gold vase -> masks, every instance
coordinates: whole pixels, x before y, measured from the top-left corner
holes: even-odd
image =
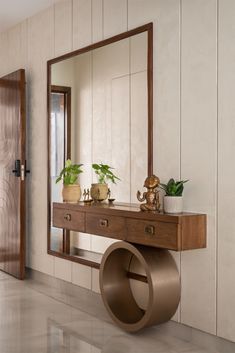
[[[107,199],[108,195],[108,185],[105,183],[93,183],[91,187],[91,196],[94,201],[102,201]]]
[[[81,189],[79,184],[74,184],[70,185],[63,185],[62,195],[63,197],[63,201],[66,202],[71,203],[75,203],[79,201],[81,197]]]

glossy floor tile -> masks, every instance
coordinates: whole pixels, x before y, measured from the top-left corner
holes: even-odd
[[[111,323],[88,314],[84,311],[79,310],[71,306],[58,301],[37,291],[28,285],[27,281],[19,281],[1,272],[0,273],[0,353],[116,353],[206,353],[207,351],[199,348],[187,342],[171,336],[162,334],[155,328],[150,328],[138,334],[126,334]]]

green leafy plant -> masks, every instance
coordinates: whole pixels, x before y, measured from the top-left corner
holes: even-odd
[[[92,168],[93,168],[95,172],[98,177],[98,182],[104,184],[102,183],[106,183],[109,181],[110,181],[115,184],[117,180],[121,180],[116,176],[115,176],[111,170],[111,169],[115,169],[105,164],[100,163],[102,164],[92,164]]]
[[[60,182],[62,179],[64,185],[71,185],[76,184],[78,177],[79,174],[83,172],[81,168],[81,166],[84,164],[72,164],[71,160],[69,159],[65,161],[65,166],[60,173],[59,177],[56,179],[56,183]]]
[[[167,184],[160,183],[160,188],[164,190],[166,194],[166,196],[182,196],[182,195],[184,188],[184,183],[188,182],[188,180],[183,181],[175,181],[172,177],[168,182]]]

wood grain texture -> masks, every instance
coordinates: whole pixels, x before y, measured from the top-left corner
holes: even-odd
[[[181,223],[182,230],[181,233],[181,250],[188,250],[194,248],[206,248],[206,236],[207,222],[206,217],[202,216],[203,215],[198,215],[198,216],[187,218],[182,218]]]
[[[179,246],[178,241],[180,232],[179,231],[179,225],[176,223],[158,222],[145,220],[127,219],[127,241],[144,245],[163,248],[167,248],[173,250],[178,250]],[[149,229],[153,229],[153,234],[149,234],[148,231]]]
[[[12,172],[15,164],[15,160],[20,160],[24,165],[25,157],[25,74],[24,70],[19,70],[0,79],[0,225],[0,269],[20,279],[24,279],[25,269],[25,181],[20,178],[15,176]]]
[[[83,232],[85,231],[85,213],[68,209],[65,209],[53,208],[53,225],[58,228],[62,228],[70,230],[78,231]]]
[[[117,239],[122,240],[126,239],[125,238],[126,229],[125,225],[125,221],[124,217],[112,216],[108,215],[87,213],[86,216],[86,231],[89,233]]]
[[[56,227],[66,228],[64,219],[64,215],[73,213],[77,218],[76,222],[80,222],[79,227],[84,222],[85,232],[121,240],[125,240],[132,243],[136,243],[144,245],[178,251],[197,249],[206,247],[206,215],[202,214],[185,213],[175,214],[168,214],[153,212],[142,212],[136,205],[130,204],[119,204],[109,205],[105,203],[95,204],[88,206],[81,202],[76,204],[60,203],[53,203],[53,211],[56,216],[53,220],[53,225]],[[80,230],[80,228],[74,229],[72,230]],[[70,227],[69,221],[67,227]]]

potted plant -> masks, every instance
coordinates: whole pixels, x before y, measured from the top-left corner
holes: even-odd
[[[91,196],[94,201],[102,201],[107,199],[108,195],[108,181],[110,181],[115,184],[117,180],[121,180],[116,176],[115,176],[111,170],[111,169],[115,169],[106,164],[92,164],[92,168],[93,168],[98,178],[98,183],[93,183],[91,187]]]
[[[61,182],[59,181],[63,180],[63,187],[62,194],[64,203],[65,202],[70,202],[70,203],[79,201],[81,197],[81,189],[79,183],[77,182],[78,176],[79,174],[83,172],[81,168],[82,164],[72,164],[71,160],[69,159],[65,161],[65,166],[60,173],[59,177],[56,179],[56,183]]]
[[[184,183],[185,183],[189,180],[181,181],[176,181],[172,178],[167,182],[169,183],[165,184],[160,183],[160,188],[164,190],[166,194],[164,197],[164,211],[167,213],[181,213],[183,210],[183,198],[182,196],[184,188]]]

